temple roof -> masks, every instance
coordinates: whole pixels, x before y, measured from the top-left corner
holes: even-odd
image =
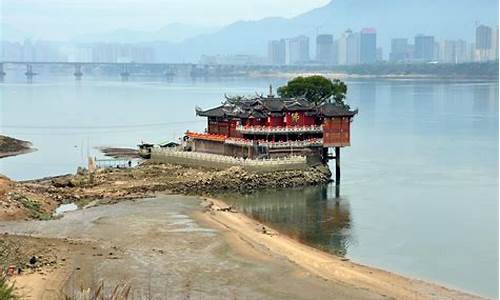
[[[337,104],[331,103],[323,103],[319,108],[319,113],[324,116],[329,117],[342,117],[344,116],[351,117],[357,114],[358,110],[351,111],[351,110],[343,106]]]
[[[329,117],[342,116],[346,116],[353,117],[358,111],[352,111],[347,107],[331,103],[325,103],[318,106],[302,98],[297,98],[257,97],[252,99],[234,98],[228,98],[219,106],[210,109],[204,110],[196,107],[196,113],[198,116],[215,117],[230,117],[247,118],[251,117],[258,118],[266,118],[269,114],[273,114],[292,111],[305,111],[314,114],[318,114]]]

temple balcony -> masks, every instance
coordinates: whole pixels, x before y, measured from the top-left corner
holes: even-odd
[[[281,127],[261,126],[243,126],[239,125],[241,126],[236,127],[236,130],[243,134],[275,134],[298,133],[322,133],[323,129],[322,125],[298,126]]]
[[[258,145],[262,146],[266,146],[270,149],[298,148],[313,147],[321,147],[323,144],[323,139],[319,138],[320,139],[309,139],[301,141],[276,141],[278,142],[259,140],[255,141]],[[229,144],[245,146],[252,146],[255,142],[252,140],[237,138],[227,138],[225,141],[226,144]]]
[[[189,137],[193,139],[207,140],[211,141],[224,142],[226,138],[226,136],[224,135],[213,134],[205,133],[199,133],[188,131],[184,134]]]

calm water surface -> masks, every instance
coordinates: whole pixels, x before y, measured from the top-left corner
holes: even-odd
[[[247,213],[307,243],[331,252],[344,255],[356,261],[494,298],[498,296],[498,82],[491,81],[388,80],[348,80],[348,102],[360,111],[353,124],[352,147],[342,149],[342,174],[341,197],[336,200],[333,186],[281,191],[267,191],[248,196],[232,195],[227,198]],[[86,78],[77,84],[71,77],[54,78],[40,77],[32,84],[26,84],[23,78],[8,73],[5,83],[0,84],[0,127],[2,133],[33,142],[38,151],[30,154],[0,160],[0,172],[14,179],[27,179],[72,172],[80,165],[85,165],[87,155],[99,155],[96,146],[133,146],[141,141],[161,142],[179,137],[186,129],[203,130],[206,122],[194,115],[195,105],[205,108],[220,104],[224,93],[254,95],[256,91],[265,94],[270,81],[275,87],[285,80],[267,79],[208,81],[178,80],[167,82],[153,80],[121,82],[112,78]]]

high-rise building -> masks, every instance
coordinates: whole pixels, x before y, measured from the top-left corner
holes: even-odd
[[[416,36],[415,37],[415,42],[414,59],[420,61],[431,61],[435,59],[435,47],[434,36],[418,35]]]
[[[450,40],[445,40],[439,44],[439,61],[445,63],[457,63],[458,59],[457,54],[457,45],[456,41]]]
[[[334,48],[334,44],[333,35],[329,34],[321,34],[323,35],[318,35],[316,38],[316,60],[322,63],[327,64],[333,64],[334,62],[334,55],[335,53]]]
[[[385,61],[384,60],[384,55],[383,48],[381,47],[377,47],[376,50],[376,61],[379,62]]]
[[[436,61],[440,61],[440,54],[441,56],[440,49],[440,43],[436,41],[435,43],[434,41],[433,58],[432,60]]]
[[[491,39],[492,35],[492,28],[484,25],[481,25],[476,28],[476,49],[491,49],[492,41]]]
[[[347,50],[346,48],[347,58],[347,65],[356,65],[360,64],[360,35],[359,33],[355,33],[349,32],[351,33],[346,36],[346,42]]]
[[[498,60],[499,58],[499,27],[497,26],[496,30],[493,31],[492,36],[492,47],[491,56],[491,60]]]
[[[481,25],[476,28],[476,60],[482,62],[490,60],[492,49],[492,35],[493,33],[491,27],[485,26],[486,25]]]
[[[333,57],[332,64],[335,65],[339,64],[338,59],[339,55],[338,54],[338,48],[339,50],[338,41],[340,40],[334,40],[333,45]]]
[[[309,49],[309,37],[302,35],[297,37],[296,37],[289,40],[289,63],[293,65],[296,64],[302,64],[307,62],[310,60]]]
[[[286,63],[286,41],[283,39],[279,40],[274,40],[269,42],[268,45],[268,59],[270,64],[273,65],[285,65]]]
[[[341,37],[336,41],[337,62],[340,65],[347,65],[347,40],[350,35],[352,35],[352,31],[348,30],[347,31],[343,33]]]
[[[456,63],[463,63],[472,61],[471,52],[472,45],[463,40],[459,39],[455,43]]]
[[[391,40],[391,51],[389,59],[392,62],[403,62],[408,60],[409,58],[409,50],[408,39],[404,38],[396,38]]]
[[[376,34],[376,30],[373,28],[365,28],[360,31],[359,37],[359,43],[360,53],[359,62],[362,64],[368,64],[375,63],[377,59],[377,51]]]
[[[356,65],[360,63],[360,33],[354,33],[348,28],[336,42],[337,62],[340,65]]]

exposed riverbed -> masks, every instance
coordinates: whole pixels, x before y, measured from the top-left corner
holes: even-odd
[[[78,240],[91,242],[94,248],[84,246],[67,254],[68,261],[67,280],[61,278],[64,282],[64,290],[67,295],[73,295],[81,286],[89,287],[104,279],[108,287],[124,281],[132,286],[131,299],[142,299],[147,296],[164,298],[223,299],[231,298],[246,299],[333,299],[383,299],[381,295],[347,284],[327,281],[299,267],[279,254],[253,248],[248,244],[226,236],[223,227],[219,227],[199,216],[202,212],[199,198],[173,195],[149,199],[122,202],[117,204],[97,207],[65,213],[61,219],[48,221],[0,222],[0,232],[51,238]],[[53,291],[53,287],[42,285],[38,289]],[[47,278],[56,285],[50,274]]]

